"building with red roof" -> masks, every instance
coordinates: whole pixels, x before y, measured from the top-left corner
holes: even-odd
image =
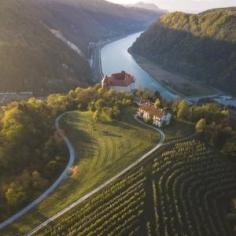
[[[122,73],[116,73],[109,75],[111,76],[106,75],[103,79],[101,83],[103,88],[109,88],[113,89],[117,91],[130,92],[135,89],[135,78],[131,74],[127,73],[124,71],[120,72]]]
[[[151,102],[144,102],[146,103],[141,103],[139,106],[138,113],[137,111],[138,116],[146,121],[152,121],[153,124],[159,127],[161,127],[164,125],[169,125],[171,121],[172,115],[167,109],[156,108]]]

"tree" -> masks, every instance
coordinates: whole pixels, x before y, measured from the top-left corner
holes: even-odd
[[[186,101],[184,100],[183,100],[178,104],[177,111],[177,118],[179,119],[183,119],[187,118],[188,112],[188,105]]]
[[[161,102],[159,98],[158,97],[155,101],[154,105],[157,109],[158,108],[161,106]]]
[[[117,107],[119,106],[114,106],[112,109],[112,117],[115,119],[119,118],[120,114],[121,113],[119,108]]]
[[[40,190],[46,187],[48,183],[48,181],[46,179],[42,178],[40,173],[38,171],[34,171],[32,174],[32,185],[36,190]]]
[[[197,133],[204,133],[206,128],[206,120],[203,118],[199,120],[196,124],[195,129]]]
[[[9,206],[14,208],[19,206],[27,199],[26,194],[22,186],[19,184],[12,182],[8,187],[5,193],[5,197]]]
[[[50,95],[47,99],[47,103],[48,107],[54,111],[55,113],[55,114],[65,111],[67,108],[69,103],[68,96],[63,95],[59,94],[52,94],[54,95]]]
[[[105,102],[104,99],[99,99],[95,102],[95,106],[96,110],[100,110],[105,106]]]

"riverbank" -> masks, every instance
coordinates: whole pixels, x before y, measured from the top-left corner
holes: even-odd
[[[137,38],[140,36],[141,32],[129,35],[128,36],[114,42],[107,44],[102,48],[101,53],[102,69],[104,74],[111,74],[115,72],[124,71],[128,72],[134,76],[136,80],[135,84],[135,88],[143,90],[146,89],[150,90],[154,92],[158,92],[165,100],[175,100],[179,98],[179,97],[176,93],[169,90],[155,79],[151,77],[149,73],[144,70],[138,65],[133,57],[128,51],[128,50]]]
[[[104,75],[102,66],[101,55],[101,51],[103,47],[111,43],[119,40],[128,36],[140,32],[132,32],[134,33],[125,34],[117,36],[112,37],[103,41],[100,41],[94,44],[93,45],[91,56],[89,60],[90,62],[90,66],[92,70],[93,76],[93,81],[96,82],[100,82],[102,79]]]
[[[215,95],[219,93],[219,91],[206,85],[198,83],[195,81],[191,80],[191,79],[176,73],[173,73],[164,69],[160,66],[156,64],[145,58],[135,54],[132,54],[132,55],[139,66],[153,77],[153,79],[154,79],[160,83],[169,90],[177,94],[181,97],[187,97],[204,96]]]

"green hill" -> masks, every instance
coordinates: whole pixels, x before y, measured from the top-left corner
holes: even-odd
[[[141,36],[134,44],[131,49],[133,53],[141,55],[168,69],[179,72],[186,75],[189,75],[197,80],[202,81],[226,91],[236,94],[236,8],[225,8],[206,11],[197,15],[193,14],[188,14],[177,12],[166,15],[156,22],[145,32]]]
[[[97,41],[104,38],[123,34],[135,31],[142,28],[157,16],[157,14],[146,10],[132,10],[128,15],[128,9],[115,4],[108,3],[102,0],[93,0],[89,1],[79,0],[70,0],[66,1],[58,0],[40,0],[36,1],[32,0],[10,0],[1,2],[0,13],[0,92],[13,91],[32,91],[36,94],[47,94],[53,92],[65,91],[73,87],[80,86],[86,86],[92,83],[91,76],[91,72],[86,58],[88,42],[93,41]],[[55,30],[67,40],[75,44],[83,53],[79,54],[72,49],[64,42],[53,34],[51,30]]]

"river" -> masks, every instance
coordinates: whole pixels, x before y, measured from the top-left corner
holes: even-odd
[[[102,69],[103,73],[108,75],[114,73],[119,72],[123,70],[135,76],[136,80],[136,86],[135,84],[136,89],[148,89],[154,91],[158,91],[163,98],[167,100],[172,100],[177,98],[178,96],[170,91],[159,83],[159,82],[155,80],[145,71],[137,64],[135,60],[131,54],[129,54],[128,50],[138,37],[140,36],[141,32],[139,32],[113,42],[106,45],[101,49],[101,57]]]

